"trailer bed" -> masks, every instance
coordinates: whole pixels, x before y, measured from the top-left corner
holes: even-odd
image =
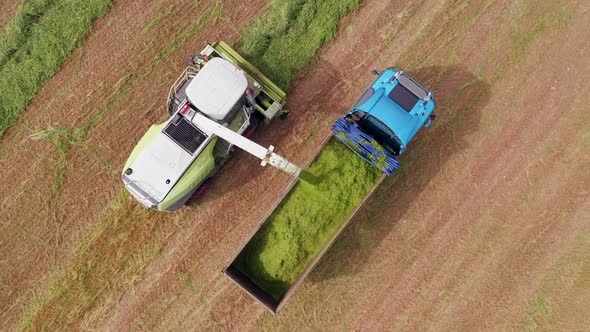
[[[314,244],[317,250],[310,256],[303,258],[303,270],[297,274],[294,280],[290,280],[283,285],[279,282],[276,290],[263,281],[258,279],[243,265],[249,263],[243,256],[252,251],[252,247],[257,245],[256,241],[268,231],[267,227],[271,227],[275,219],[275,213],[280,213],[284,205],[288,203],[297,187],[298,180],[294,179],[268,212],[262,219],[258,226],[240,248],[223,271],[226,276],[273,313],[277,313],[284,305],[329,248],[384,179],[386,174],[375,174],[371,181],[375,181],[373,185],[369,187],[365,186],[366,194],[356,193],[361,196],[360,201],[352,210],[337,226],[333,224],[328,232],[320,239],[320,243]],[[319,160],[323,150],[329,144],[342,144],[330,135],[323,142],[305,168]],[[351,193],[341,192],[336,196],[343,195],[351,195]],[[351,162],[358,162],[359,159],[354,156]],[[352,151],[346,150],[353,156]],[[257,260],[258,265],[262,264]],[[376,173],[380,172],[375,169]]]

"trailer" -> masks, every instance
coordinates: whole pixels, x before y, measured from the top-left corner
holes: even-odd
[[[319,178],[318,190],[295,177],[226,265],[223,272],[231,281],[274,314],[279,312],[343,231],[383,181],[399,167],[398,157],[406,150],[406,146],[422,127],[428,127],[435,118],[435,103],[432,93],[421,86],[399,69],[389,68],[384,71],[373,71],[377,78],[352,107],[348,114],[335,122],[331,133],[322,143],[305,166],[303,173],[310,171]],[[338,168],[322,173],[316,170],[331,159],[337,158]],[[348,187],[334,181],[354,176]],[[338,192],[332,194],[326,186],[334,186]],[[311,226],[316,228],[306,233],[304,229]],[[296,238],[299,232],[309,238]],[[332,207],[334,214],[324,213]],[[292,212],[299,206],[301,211]],[[314,199],[319,201],[314,208]],[[340,206],[341,202],[349,204]]]

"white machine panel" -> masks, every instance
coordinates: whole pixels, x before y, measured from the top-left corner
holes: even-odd
[[[244,94],[248,86],[248,81],[242,70],[241,70],[225,59],[219,58],[210,59],[192,80],[186,89],[187,97],[190,103],[195,106],[202,112],[211,118],[218,121],[223,119],[230,113],[234,106]]]
[[[182,149],[168,137],[160,133],[154,137],[152,141],[141,153],[131,166],[133,173],[127,176],[160,203],[176,183],[178,179],[184,172],[191,163],[193,158],[190,154]]]

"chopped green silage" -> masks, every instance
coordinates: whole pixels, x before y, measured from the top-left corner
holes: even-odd
[[[234,266],[277,300],[281,298],[305,268],[360,203],[375,184],[381,175],[380,171],[357,156],[343,144],[333,139],[329,142],[307,170],[307,176],[315,179],[313,184],[305,181],[299,181],[235,260]]]

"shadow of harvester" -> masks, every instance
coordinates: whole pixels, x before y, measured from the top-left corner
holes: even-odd
[[[355,274],[362,270],[367,261],[366,257],[376,253],[375,248],[390,234],[416,198],[425,190],[430,180],[437,175],[448,160],[467,146],[464,137],[478,129],[480,120],[480,112],[489,99],[489,85],[461,66],[444,67],[434,66],[406,72],[435,94],[437,105],[436,112],[438,117],[431,127],[421,131],[410,145],[404,156],[400,158],[401,166],[397,173],[386,179],[352,221],[349,226],[321,260],[309,277],[312,282],[317,282],[348,274]]]

